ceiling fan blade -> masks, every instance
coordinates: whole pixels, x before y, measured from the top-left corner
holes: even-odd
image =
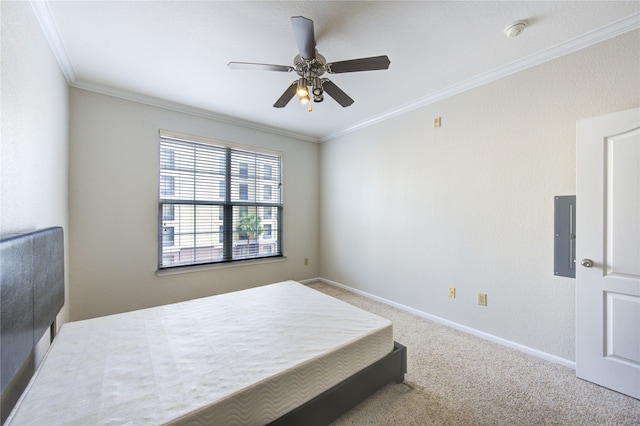
[[[335,100],[343,107],[347,107],[354,103],[354,100],[350,97],[336,85],[331,81],[327,79],[323,79],[322,85],[324,92],[328,94]]]
[[[388,69],[390,64],[389,58],[385,55],[381,56],[363,58],[341,61],[327,64],[327,71],[330,73],[341,73]]]
[[[254,70],[269,71],[273,71],[290,72],[294,70],[294,68],[289,66],[268,64],[253,63],[239,62],[229,62],[228,67],[232,69]]]
[[[296,81],[290,85],[281,96],[274,104],[273,106],[276,108],[282,108],[286,106],[296,93],[297,91],[297,81]]]
[[[316,54],[315,52],[316,46],[313,21],[307,18],[300,16],[295,16],[291,18],[294,33],[301,57],[307,60],[312,60],[316,58]]]

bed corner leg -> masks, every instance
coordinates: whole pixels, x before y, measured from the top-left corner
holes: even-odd
[[[404,380],[404,376],[407,371],[407,348],[403,345],[395,341],[394,342],[394,352],[398,354],[400,361],[400,372],[399,370],[395,379],[395,383],[402,383]]]
[[[57,320],[55,317],[54,319],[50,326],[50,344],[53,343],[54,340],[56,336],[57,330]]]

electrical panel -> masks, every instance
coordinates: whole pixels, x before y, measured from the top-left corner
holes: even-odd
[[[575,259],[576,239],[576,195],[568,196],[556,196],[554,202],[554,275],[575,278],[576,258]]]

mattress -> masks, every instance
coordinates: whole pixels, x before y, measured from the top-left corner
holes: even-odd
[[[40,366],[6,423],[13,425],[181,424],[260,425],[276,419],[388,354],[393,348],[392,323],[387,320],[293,281],[287,281],[261,287],[142,310],[64,324]]]

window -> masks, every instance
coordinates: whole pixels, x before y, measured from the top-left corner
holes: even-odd
[[[248,163],[240,163],[239,166],[239,177],[243,179],[248,179],[249,175],[249,167]]]
[[[174,151],[170,149],[163,148],[160,152],[160,160],[161,168],[170,169],[176,168],[175,167],[175,158]]]
[[[168,204],[164,205],[163,206],[162,213],[163,211],[163,216],[162,220],[165,221],[173,221],[175,216],[175,212],[174,205]]]
[[[221,142],[161,131],[160,135],[158,235],[159,246],[158,259],[160,269],[201,264],[210,264],[268,257],[282,256],[281,235],[282,225],[281,178],[282,159],[280,154],[227,145]]]
[[[161,176],[160,183],[160,194],[161,196],[165,195],[170,196],[170,195],[174,195],[175,189],[174,177],[172,176],[168,176],[164,175],[166,176]]]
[[[246,184],[240,184],[239,187],[239,199],[242,200],[247,200],[249,199],[248,190],[248,185]]]
[[[174,227],[164,227],[162,230],[162,241],[163,247],[169,246],[173,246],[174,244]]]

